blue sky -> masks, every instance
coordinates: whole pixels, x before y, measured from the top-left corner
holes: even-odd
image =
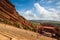
[[[60,21],[60,0],[10,0],[13,5],[15,5],[16,10],[18,11],[20,15],[24,16],[26,19],[31,20],[51,20]]]

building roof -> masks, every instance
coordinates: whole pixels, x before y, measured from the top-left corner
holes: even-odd
[[[43,26],[43,28],[55,30],[55,27],[45,26]]]

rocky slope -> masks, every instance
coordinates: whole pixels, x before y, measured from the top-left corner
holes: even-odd
[[[0,34],[4,35],[5,36],[13,38],[12,39],[16,38],[14,39],[21,40],[55,40],[57,39],[50,38],[39,34],[28,30],[21,29],[8,25],[1,23],[0,24]],[[1,38],[0,37],[0,39],[1,39]]]
[[[29,29],[32,29],[32,26],[30,22],[25,19],[25,18],[20,15],[19,14],[16,10],[14,5],[8,0],[0,0],[0,22],[2,22],[8,24],[13,25],[19,28],[25,28],[25,27]]]

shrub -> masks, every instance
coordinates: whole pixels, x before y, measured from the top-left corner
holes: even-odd
[[[36,30],[37,29],[33,28],[32,31],[36,32]]]
[[[19,24],[15,22],[13,25],[13,26],[17,26],[15,27],[20,28]]]
[[[32,30],[27,26],[23,26],[23,29],[30,30]]]
[[[3,19],[0,19],[0,22],[3,22]]]

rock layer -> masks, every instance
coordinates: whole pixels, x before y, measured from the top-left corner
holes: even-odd
[[[27,27],[31,29],[32,27],[31,23],[28,21],[25,18],[18,14],[18,12],[15,10],[15,6],[9,2],[9,0],[0,0],[0,18],[3,21],[7,23],[13,24],[12,25],[15,24],[16,26],[19,26],[20,28],[23,28],[24,26]],[[8,21],[8,22],[7,22]],[[23,27],[22,26],[23,26]]]

